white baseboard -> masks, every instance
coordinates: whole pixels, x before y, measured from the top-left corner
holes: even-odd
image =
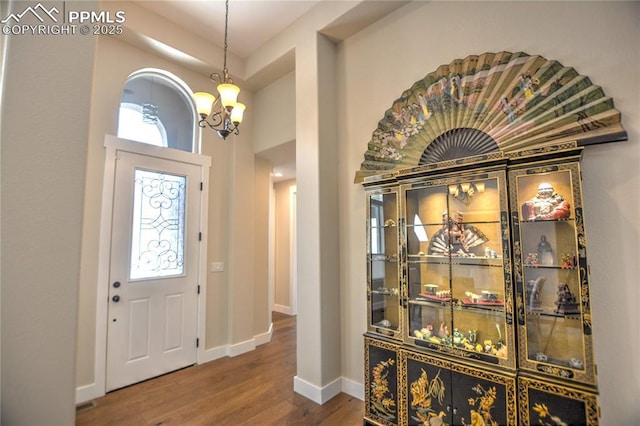
[[[99,389],[95,382],[90,384],[77,387],[76,390],[76,405],[84,403],[103,396],[105,395],[105,389]]]
[[[364,402],[364,386],[363,384],[350,379],[344,378],[343,376],[342,381],[342,392],[352,396]]]
[[[292,310],[290,306],[281,305],[275,304],[273,310],[280,313],[288,315],[292,315]]]
[[[242,342],[236,343],[237,344],[228,345],[228,349],[227,356],[233,357],[255,350],[256,344],[255,338]]]
[[[256,346],[259,346],[270,342],[272,337],[273,331],[273,323],[270,323],[269,330],[266,332],[255,336],[255,342]]]
[[[335,396],[339,394],[342,390],[342,383],[341,378],[336,379],[323,387],[319,387],[308,382],[296,376],[294,378],[294,391],[316,403],[321,405]]]
[[[221,346],[209,349],[204,349],[201,353],[197,364],[202,364],[206,363],[228,356],[228,349],[227,345],[223,345],[225,346]]]
[[[316,386],[296,376],[294,378],[294,391],[319,404],[323,404],[341,392],[348,394],[364,402],[364,386],[363,384],[347,378],[341,377],[322,387]]]

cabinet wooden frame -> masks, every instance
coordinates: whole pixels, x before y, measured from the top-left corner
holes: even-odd
[[[515,335],[513,323],[513,285],[511,275],[511,256],[507,197],[506,166],[500,165],[473,172],[450,174],[437,174],[400,184],[400,212],[405,224],[403,244],[408,244],[402,264],[403,289],[405,294],[404,327],[403,339],[405,343],[426,348],[441,354],[515,370]],[[430,240],[412,244],[410,236],[423,227]],[[467,190],[463,199],[453,192]],[[454,227],[460,228],[459,236],[454,236]],[[471,241],[484,243],[474,247]],[[454,244],[456,239],[465,241]],[[412,217],[421,223],[412,222]]]
[[[530,373],[539,374],[596,388],[596,375],[593,351],[586,239],[581,188],[581,175],[578,155],[574,155],[557,160],[537,162],[509,170],[509,181],[512,225],[514,242],[514,276],[517,312],[519,369]],[[536,186],[549,184],[568,207],[567,217],[532,220],[524,217],[523,206],[536,192]],[[545,261],[538,252],[541,245],[546,245],[550,254]],[[571,301],[562,302],[564,290],[571,294]],[[542,289],[533,289],[542,282]],[[531,300],[538,297],[538,304]]]
[[[402,327],[401,284],[402,280],[401,276],[400,259],[402,255],[402,247],[400,243],[403,238],[399,214],[398,189],[381,187],[367,192],[366,207],[368,212],[366,229],[367,265],[367,318],[368,330],[384,336],[401,339]]]

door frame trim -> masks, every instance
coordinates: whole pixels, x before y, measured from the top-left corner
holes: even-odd
[[[99,242],[98,269],[96,299],[96,323],[94,353],[94,383],[76,388],[76,402],[80,403],[106,395],[107,328],[108,322],[108,302],[113,202],[117,157],[119,152],[133,153],[200,166],[203,188],[201,194],[200,228],[204,237],[200,243],[198,266],[198,282],[200,286],[198,305],[197,336],[203,339],[206,322],[206,310],[204,305],[206,301],[207,257],[208,192],[211,157],[179,150],[151,145],[123,139],[110,135],[105,135],[104,145],[105,149],[104,176],[103,180]],[[196,364],[206,361],[205,345],[203,341],[196,350]]]

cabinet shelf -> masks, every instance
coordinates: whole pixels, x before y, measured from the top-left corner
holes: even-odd
[[[484,266],[503,267],[503,258],[501,257],[494,258],[477,256],[473,257],[445,256],[433,255],[421,255],[417,254],[413,255],[409,254],[408,257],[407,263],[412,264],[444,264],[476,266]]]
[[[373,295],[392,296],[398,297],[399,295],[399,291],[396,289],[392,290],[371,290],[371,294]]]
[[[493,315],[499,317],[504,317],[505,313],[504,306],[498,305],[489,306],[473,305],[465,305],[456,300],[446,301],[439,302],[425,298],[418,297],[409,300],[409,304],[423,306],[435,309],[447,310],[451,310],[459,312],[475,312],[484,315]]]
[[[542,308],[542,310],[527,310],[526,312],[527,316],[534,318],[537,316],[541,317],[562,318],[570,320],[575,320],[580,321],[583,319],[579,313],[574,313],[568,314],[558,313],[554,311],[554,308]]]
[[[534,224],[550,223],[548,224],[557,223],[570,222],[574,222],[575,218],[566,218],[564,219],[557,219],[537,220],[520,220],[521,225],[522,224]]]
[[[457,223],[462,226],[467,225],[479,225],[496,224],[500,224],[500,221],[496,220],[480,220],[476,221],[462,221]],[[422,227],[427,227],[436,226],[441,227],[443,226],[442,222],[435,222],[433,223],[425,223],[416,225],[414,224],[407,224],[406,226],[407,228]],[[534,222],[533,220],[529,222]]]
[[[383,254],[370,254],[370,261],[396,263],[398,262],[398,258],[396,254],[389,255]]]
[[[565,270],[567,271],[574,270],[578,269],[577,266],[569,266],[569,267],[558,265],[543,265],[535,264],[531,265],[525,264],[524,267],[526,269],[539,269],[560,270]]]

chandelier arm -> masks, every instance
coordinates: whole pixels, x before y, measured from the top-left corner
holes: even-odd
[[[210,128],[216,130],[217,126],[219,126],[224,123],[224,118],[221,112],[215,112],[200,121],[200,127],[205,127],[201,124],[205,124]]]

